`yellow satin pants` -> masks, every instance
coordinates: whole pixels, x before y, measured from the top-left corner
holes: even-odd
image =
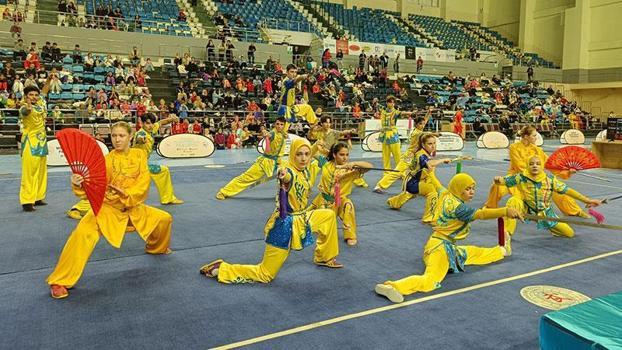
[[[159,173],[150,173],[151,178],[154,182],[158,191],[160,196],[160,200],[161,204],[167,204],[171,203],[177,199],[174,194],[174,190],[169,169],[167,166],[161,165],[160,168],[161,169]]]
[[[231,197],[236,195],[255,184],[264,177],[272,177],[274,168],[276,161],[265,157],[259,157],[253,165],[244,172],[230,181],[229,183],[219,190],[226,197]]]
[[[26,146],[26,149],[22,150],[22,169],[20,191],[20,205],[29,204],[33,204],[37,201],[45,199],[47,187],[47,157],[33,156],[28,146]]]
[[[435,182],[419,182],[419,191],[418,195],[425,197],[425,203],[424,212],[422,218],[422,222],[427,223],[432,222],[434,210],[437,202],[439,186],[435,185]],[[403,190],[401,193],[388,199],[387,204],[393,209],[400,209],[402,206],[416,195]]]
[[[62,251],[57,264],[53,272],[48,276],[47,281],[48,285],[56,284],[71,288],[75,285],[81,276],[91,254],[100,238],[101,233],[93,211],[89,211],[84,218],[81,219],[76,228],[69,237]],[[148,216],[150,220],[158,220],[158,224],[154,230],[147,238],[145,250],[147,254],[162,254],[166,253],[170,245],[170,241],[172,222],[172,216],[168,213],[162,210],[148,206]]]
[[[268,283],[275,278],[289,254],[289,250],[279,248],[266,244],[262,261],[257,265],[249,265],[231,264],[224,262],[220,265],[218,275],[218,281],[224,283],[248,283],[255,282]],[[308,222],[311,227],[311,231],[317,234],[317,241],[314,256],[314,262],[326,262],[331,260],[338,255],[338,243],[336,221],[334,211],[329,209],[317,209],[306,213]]]
[[[430,238],[426,244],[423,258],[425,266],[425,272],[421,275],[412,275],[396,281],[387,281],[384,283],[394,287],[401,295],[409,295],[418,292],[429,292],[438,288],[448,272],[449,267],[448,256],[443,246],[441,241],[435,238]],[[501,247],[494,247],[488,248],[473,246],[458,246],[458,249],[462,249],[466,251],[467,258],[464,265],[486,265],[503,259],[503,251]]]
[[[356,222],[355,207],[350,198],[341,198],[340,205],[339,207],[335,207],[334,202],[326,201],[321,194],[318,194],[312,202],[313,208],[322,208],[334,210],[336,216],[340,218],[343,224],[343,236],[344,240],[357,238],[357,227]]]
[[[400,160],[394,170],[398,170],[395,172],[385,172],[383,176],[376,185],[377,188],[386,189],[388,188],[396,181],[404,178],[404,173],[409,167],[409,163]]]
[[[567,195],[556,193],[552,193],[552,199],[555,204],[565,215],[574,216],[578,216],[582,211],[581,207],[576,202],[574,199]],[[514,187],[509,188],[502,185],[498,185],[493,183],[490,190],[488,198],[485,204],[486,207],[491,208],[498,208],[498,204],[502,197],[509,193],[513,196],[519,195],[518,190]]]
[[[316,115],[312,107],[308,104],[298,104],[293,106],[292,107],[291,109],[293,113],[294,113],[296,117],[301,118],[310,123],[310,124],[314,124],[317,119]]]
[[[383,143],[382,147],[382,151],[383,167],[386,169],[392,169],[391,160],[391,155],[393,158],[393,160],[396,166],[400,159],[400,154],[401,142],[390,144]]]
[[[568,224],[559,222],[559,223],[549,230],[553,235],[558,236],[567,237],[569,238],[574,237],[574,230]],[[506,206],[508,207],[512,207],[518,210],[525,215],[527,213],[527,209],[521,197],[519,196],[513,196],[507,201]],[[515,233],[517,225],[517,220],[506,217],[504,219],[504,227],[505,231],[512,235]]]

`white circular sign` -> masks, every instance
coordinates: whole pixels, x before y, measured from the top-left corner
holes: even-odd
[[[603,130],[599,132],[596,137],[596,141],[606,141],[607,139],[607,130]]]
[[[509,147],[510,143],[506,135],[500,132],[496,131],[485,132],[481,137],[483,146],[488,149],[500,149]]]
[[[47,143],[48,149],[47,166],[69,166],[63,152],[57,139],[53,139]],[[108,148],[102,141],[96,140],[105,157],[109,152]]]
[[[373,152],[382,152],[382,143],[379,139],[381,133],[379,132],[374,132],[365,137],[361,145],[364,151]]]
[[[585,137],[583,133],[579,130],[575,129],[570,129],[565,131],[564,131],[560,137],[560,143],[565,144],[573,145],[580,144],[584,144],[585,142]]]
[[[211,156],[215,152],[215,147],[212,140],[205,136],[196,134],[175,134],[166,137],[160,141],[157,147],[158,154],[166,158],[203,158]]]
[[[436,150],[441,152],[444,151],[461,151],[464,147],[464,142],[462,138],[457,134],[450,132],[441,132],[439,137],[437,137]]]

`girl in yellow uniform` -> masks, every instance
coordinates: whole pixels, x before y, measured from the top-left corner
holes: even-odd
[[[363,168],[369,168],[373,166],[371,163],[361,161],[349,163],[349,149],[347,144],[339,142],[333,146],[328,156],[327,161],[322,168],[322,174],[319,187],[320,192],[312,202],[314,208],[325,208],[334,210],[336,215],[342,220],[344,228],[343,229],[344,240],[349,246],[353,246],[357,244],[355,208],[353,203],[349,196],[351,194],[353,185],[355,179],[360,177],[365,171]],[[339,206],[336,205],[335,183],[339,182]]]
[[[158,134],[160,126],[166,125],[174,121],[178,121],[178,117],[174,116],[164,119],[156,123],[157,117],[154,113],[148,113],[141,118],[142,124],[142,128],[134,134],[132,148],[140,149],[144,151],[148,160],[153,150],[154,140],[154,136]],[[160,202],[165,205],[172,204],[184,204],[183,200],[179,199],[175,196],[169,169],[167,166],[155,164],[148,164],[149,173],[156,186],[160,195]],[[82,218],[91,208],[90,203],[85,198],[74,205],[67,213],[68,217],[78,220]]]
[[[400,158],[400,149],[401,145],[396,124],[398,119],[402,114],[399,110],[395,109],[395,96],[388,95],[386,100],[387,108],[380,111],[381,121],[381,128],[379,140],[382,144],[382,149],[383,167],[386,169],[392,169],[391,160],[391,155],[393,159],[396,166]],[[404,114],[411,114],[405,112]]]
[[[419,146],[419,138],[423,133],[423,131],[428,120],[426,115],[426,118],[418,117],[415,121],[415,127],[411,133],[409,140],[409,144],[408,148],[401,156],[400,160],[395,168],[396,172],[386,172],[376,185],[373,192],[379,193],[383,193],[397,180],[406,176],[408,169]]]
[[[47,184],[47,156],[48,152],[45,122],[47,114],[45,101],[40,97],[40,93],[38,88],[34,86],[29,86],[24,89],[24,98],[23,105],[19,111],[19,116],[23,124],[23,130],[21,142],[22,172],[20,190],[20,203],[24,211],[34,211],[36,205],[47,205],[44,201],[46,196]]]
[[[537,131],[533,126],[527,125],[519,133],[522,141],[512,144],[509,149],[510,157],[510,167],[508,170],[508,175],[520,174],[526,170],[528,161],[531,157],[535,156],[539,157],[541,164],[545,164],[548,157],[541,148],[536,146]],[[574,200],[565,194],[553,193],[553,200],[556,205],[564,214],[572,216],[578,216],[586,218],[590,218],[589,214],[582,210]],[[509,193],[513,195],[517,193],[515,189],[509,189],[505,186],[500,185],[493,183],[485,206],[489,208],[496,208],[500,199],[504,196]],[[561,178],[566,179],[570,178],[570,172],[566,171],[554,173]]]
[[[319,209],[313,210],[307,207],[308,203],[308,197],[319,168],[312,169],[308,166],[312,157],[310,143],[305,139],[297,139],[292,142],[288,164],[278,170],[278,178],[287,189],[287,213],[284,219],[280,217],[278,196],[275,210],[268,220],[264,228],[266,246],[262,261],[257,265],[245,265],[231,264],[219,259],[203,266],[200,271],[205,276],[218,279],[221,283],[240,283],[255,282],[268,283],[275,278],[289,254],[290,250],[300,250],[314,243],[313,233],[317,233],[317,245],[315,250],[314,259],[315,264],[332,268],[339,268],[343,266],[337,262],[338,246],[336,219],[334,211],[329,209]]]
[[[222,200],[226,198],[235,196],[264,178],[269,178],[273,176],[278,166],[279,158],[288,136],[287,131],[289,125],[284,117],[277,117],[273,130],[264,136],[269,138],[270,146],[264,153],[258,157],[253,165],[243,173],[233,179],[226,185],[220,189],[216,196],[217,199]]]
[[[146,243],[145,251],[150,254],[167,254],[171,252],[169,248],[172,220],[171,215],[164,211],[143,204],[147,198],[150,181],[146,155],[143,151],[130,148],[131,128],[126,122],[118,122],[111,128],[111,137],[114,148],[106,157],[107,188],[103,204],[97,216],[90,210],[78,224],[67,240],[54,271],[47,278],[53,298],[63,298],[68,296],[67,289],[72,287],[77,283],[91,254],[101,235],[115,248],[120,248],[128,225],[133,225]],[[84,180],[81,175],[74,174],[71,179],[73,191],[80,197],[85,197],[85,192],[82,186]]]
[[[383,295],[393,302],[398,303],[404,300],[403,296],[412,294],[416,292],[429,292],[441,287],[441,283],[448,272],[458,273],[464,270],[465,265],[483,265],[492,263],[503,259],[507,252],[505,248],[500,246],[486,248],[474,246],[458,246],[456,241],[465,239],[470,232],[470,223],[475,220],[499,218],[504,216],[515,217],[520,217],[519,212],[512,208],[486,209],[475,209],[465,204],[473,199],[475,192],[475,181],[469,174],[461,173],[454,176],[449,183],[448,189],[442,193],[437,207],[434,213],[433,231],[424,248],[423,259],[425,266],[425,272],[421,275],[414,275],[395,281],[389,281],[376,285],[375,290],[379,295]]]
[[[556,177],[553,175],[548,175],[543,171],[541,158],[538,156],[532,156],[528,161],[527,167],[522,173],[500,177],[495,177],[495,183],[499,185],[503,185],[511,189],[517,189],[508,201],[505,206],[517,209],[521,213],[527,213],[540,216],[556,218],[557,216],[551,206],[551,200],[554,194],[564,194],[570,197],[583,202],[590,206],[598,206],[601,202],[598,200],[591,199],[570,188]],[[537,229],[548,229],[554,236],[573,237],[575,231],[566,223],[542,220],[537,222]],[[511,248],[510,239],[516,229],[516,220],[509,218],[504,221],[506,247]]]
[[[401,193],[388,199],[387,204],[393,209],[400,209],[403,205],[417,194],[426,198],[424,213],[421,221],[425,223],[430,223],[433,217],[438,195],[438,191],[443,187],[440,182],[436,177],[434,172],[436,166],[442,163],[450,163],[451,159],[446,158],[442,159],[432,160],[430,156],[436,152],[436,138],[431,133],[425,133],[420,137],[419,144],[419,151],[416,152],[409,167],[409,173],[404,180],[403,184],[403,188]]]

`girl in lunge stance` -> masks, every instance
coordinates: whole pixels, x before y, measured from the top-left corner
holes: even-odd
[[[338,241],[335,211],[328,209],[319,209],[313,210],[308,207],[308,197],[320,167],[309,167],[312,158],[310,142],[305,139],[295,139],[291,145],[288,165],[278,170],[278,179],[287,191],[287,212],[285,218],[281,218],[279,213],[280,201],[278,197],[275,210],[264,227],[266,245],[262,261],[257,265],[245,265],[231,264],[219,259],[203,266],[199,271],[207,277],[216,278],[223,283],[238,283],[257,282],[268,283],[274,279],[288,256],[291,249],[300,250],[314,243],[313,233],[317,233],[317,245],[315,250],[314,259],[315,264],[332,268],[339,268],[344,267],[336,259],[338,252]]]
[[[507,207],[514,208],[522,214],[527,213],[540,216],[558,218],[553,210],[551,204],[552,199],[555,194],[564,195],[586,203],[588,207],[593,207],[601,204],[600,200],[591,199],[570,188],[564,183],[558,179],[553,175],[548,175],[543,171],[541,157],[539,156],[533,156],[528,159],[527,168],[522,173],[500,177],[494,179],[495,184],[505,186],[511,190],[515,189],[514,195],[505,203]],[[574,237],[574,230],[566,223],[542,220],[537,222],[537,229],[547,229],[555,236],[569,237]],[[504,226],[506,235],[505,240],[505,244],[511,253],[510,237],[514,234],[516,227],[516,220],[509,218],[504,220]]]
[[[142,150],[130,148],[131,128],[127,122],[118,122],[111,127],[111,138],[114,149],[106,157],[107,188],[103,204],[97,216],[90,210],[86,213],[68,239],[54,270],[47,279],[52,297],[57,299],[68,297],[68,290],[77,283],[93,250],[101,235],[115,248],[120,248],[128,225],[134,226],[139,235],[146,241],[145,251],[149,254],[170,254],[169,246],[172,222],[172,216],[165,211],[145,205],[151,179],[147,164],[147,154]],[[75,174],[71,177],[72,189],[77,196],[85,198],[86,194],[82,186],[84,180],[82,176]]]
[[[475,209],[465,204],[474,198],[476,184],[474,179],[466,173],[461,173],[454,176],[449,183],[448,190],[443,191],[439,199],[438,205],[434,211],[433,231],[424,248],[423,260],[426,267],[423,275],[414,275],[395,281],[389,281],[376,285],[375,290],[379,295],[383,295],[393,302],[398,303],[403,302],[403,296],[412,294],[416,292],[428,292],[441,287],[440,283],[449,271],[456,273],[464,270],[464,265],[483,265],[492,263],[503,259],[508,253],[505,247],[499,246],[487,248],[472,246],[457,246],[456,241],[465,239],[470,232],[470,222],[483,219],[492,219],[505,216],[515,218],[521,218],[520,212],[513,208],[483,209]]]
[[[349,197],[355,180],[361,177],[364,172],[366,172],[364,168],[369,168],[373,166],[371,163],[362,161],[354,162],[349,162],[349,149],[346,143],[339,142],[334,144],[328,155],[327,162],[322,168],[322,175],[319,187],[320,192],[313,201],[314,208],[325,208],[334,210],[336,215],[342,220],[343,224],[344,239],[347,245],[352,246],[357,244],[355,208],[353,202]],[[339,198],[336,198],[335,187],[336,182],[339,184]]]
[[[419,149],[413,157],[409,169],[409,173],[403,183],[403,188],[401,193],[388,199],[387,204],[393,209],[400,209],[403,205],[417,194],[426,198],[424,213],[422,220],[423,223],[431,223],[438,195],[438,191],[443,187],[440,182],[436,177],[434,172],[436,166],[442,163],[448,164],[452,160],[447,158],[431,160],[431,156],[436,153],[436,139],[434,135],[429,133],[424,133],[419,140]]]

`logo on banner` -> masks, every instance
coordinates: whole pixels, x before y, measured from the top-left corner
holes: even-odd
[[[570,129],[563,132],[560,138],[560,143],[565,144],[573,145],[578,144],[583,144],[585,143],[585,139],[584,135],[580,130],[574,129]]]
[[[417,59],[415,46],[413,47],[407,46],[405,49],[405,55],[406,59],[415,60]]]
[[[336,52],[339,52],[340,49],[344,55],[348,55],[349,54],[348,45],[348,41],[346,40],[336,40]]]
[[[563,288],[545,285],[537,285],[533,286],[528,286],[521,289],[520,293],[522,297],[531,303],[544,308],[552,310],[559,310],[591,300],[590,298],[578,292]]]

